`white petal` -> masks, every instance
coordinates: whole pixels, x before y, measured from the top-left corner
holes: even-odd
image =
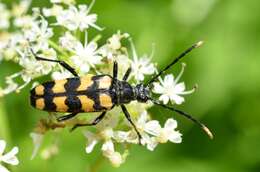
[[[78,7],[80,12],[85,13],[87,13],[87,5],[79,5]]]
[[[2,157],[2,161],[9,164],[14,165],[18,165],[19,163],[19,162],[15,155],[17,154],[19,150],[18,147],[14,147],[12,150],[3,156]]]
[[[4,140],[0,140],[0,157],[2,155],[6,146],[6,142]]]
[[[171,101],[172,100],[177,104],[179,105],[183,103],[184,102],[184,98],[178,95],[172,95],[171,97]]]
[[[144,145],[148,142],[149,142],[150,136],[146,133],[145,132],[143,133],[142,134],[141,144]]]
[[[158,142],[149,142],[151,143],[147,144],[147,149],[151,151],[153,151],[156,147],[158,144]]]
[[[130,132],[119,131],[115,131],[113,134],[113,138],[118,142],[124,142],[128,139],[129,133]]]
[[[147,111],[143,111],[137,121],[137,124],[140,125],[144,125],[147,120],[148,116]]]
[[[123,158],[119,152],[115,152],[113,153],[112,153],[107,156],[114,167],[119,167],[124,161],[124,159]]]
[[[9,170],[0,164],[0,172],[11,172]]]
[[[97,44],[95,42],[91,42],[87,45],[86,49],[89,51],[95,51],[97,48]]]
[[[182,136],[181,138],[182,134],[177,131],[175,131],[171,133],[168,138],[171,142],[176,143],[181,143],[182,141]]]
[[[82,55],[84,55],[80,53],[84,53],[84,48],[82,44],[80,43],[82,42],[76,42],[78,43],[74,43],[76,44],[75,48],[76,52],[79,56]]]
[[[136,75],[136,80],[141,81],[145,80],[144,79],[144,75],[140,72],[139,71]]]
[[[178,94],[178,93],[182,93],[185,89],[185,85],[184,82],[182,82],[178,84],[174,87],[174,92]]]
[[[87,59],[90,65],[94,66],[96,64],[100,64],[101,62],[102,57],[98,55],[94,55],[94,52],[92,55],[87,58],[89,59]]]
[[[108,140],[112,138],[113,136],[113,129],[109,127],[107,128],[102,127],[98,127],[99,130],[101,131],[100,134],[103,139]]]
[[[106,134],[108,137],[112,137],[113,136],[113,132],[112,128],[116,127],[118,123],[119,119],[119,116],[117,115],[108,115],[106,116],[105,116],[103,120],[97,125],[97,128],[103,132],[104,132],[108,133]],[[115,110],[110,112],[111,114],[116,113],[121,113],[119,112],[115,112],[116,110],[115,108]],[[103,131],[106,130],[108,131]]]
[[[146,137],[145,142],[146,142],[146,146],[148,150],[153,151],[158,144],[158,143],[155,139],[154,137]]]
[[[33,152],[31,158],[32,159],[35,157],[42,143],[43,137],[43,135],[42,134],[34,133],[30,133],[30,137],[32,138],[33,144],[34,145]]]
[[[164,86],[170,86],[174,84],[174,79],[173,75],[169,74],[165,76],[163,83]]]
[[[143,66],[140,68],[141,72],[147,75],[150,75],[154,73],[155,69],[153,65],[154,64],[150,64],[146,66]]]
[[[156,136],[160,133],[161,127],[158,121],[154,120],[150,121],[145,124],[144,130],[148,133],[152,135]]]
[[[116,35],[113,35],[109,40],[109,45],[112,49],[117,50],[121,48],[120,36]]]
[[[175,130],[173,129],[177,128],[177,121],[171,118],[167,120],[164,126],[164,129],[171,130]]]
[[[89,65],[85,64],[84,65],[80,67],[81,72],[83,73],[87,73],[90,69]]]
[[[109,140],[107,141],[103,144],[101,149],[105,154],[109,154],[113,152],[114,152],[114,145],[112,141],[113,140]]]
[[[86,138],[87,138],[88,142],[85,149],[86,151],[86,153],[91,153],[95,146],[98,142],[98,140],[94,134],[91,132],[87,131],[83,133]]]
[[[98,142],[97,140],[92,140],[91,142],[87,142],[89,143],[87,144],[85,149],[86,153],[91,153],[95,146]]]
[[[167,104],[169,101],[169,97],[166,95],[161,95],[159,98],[160,101],[163,101],[163,104]]]
[[[162,94],[164,92],[164,88],[158,83],[157,82],[152,85],[154,85],[153,92],[158,94]]]
[[[61,71],[59,72],[57,71],[52,73],[52,77],[54,80],[58,80],[67,78],[71,77],[71,73],[70,73],[66,71]]]
[[[72,56],[71,58],[72,62],[76,65],[74,66],[78,66],[83,63],[83,61],[80,57],[75,55],[76,56]]]

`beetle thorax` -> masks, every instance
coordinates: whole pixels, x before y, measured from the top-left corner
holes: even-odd
[[[134,100],[135,100],[135,97],[133,88],[129,83],[124,81],[114,80],[113,83],[114,81],[113,85],[113,89],[115,93],[116,97],[116,104],[119,105],[129,103]]]
[[[149,89],[147,88],[142,84],[138,84],[135,88],[134,86],[135,98],[136,100],[140,102],[147,102],[149,98]]]
[[[120,81],[116,80],[113,85],[114,85],[114,88],[113,88],[116,94],[116,104],[121,105],[119,104],[124,104],[129,103],[132,101],[136,100],[140,102],[147,102],[149,94],[149,90],[146,88],[145,88],[143,84],[139,84],[136,86],[135,87],[130,85],[129,83],[124,81]]]

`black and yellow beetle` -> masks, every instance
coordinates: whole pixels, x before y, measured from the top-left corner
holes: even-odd
[[[140,141],[141,140],[141,136],[124,104],[130,103],[132,101],[136,100],[139,102],[145,103],[150,100],[155,104],[176,112],[197,124],[208,134],[211,139],[213,136],[209,129],[203,124],[188,114],[173,107],[167,106],[152,98],[150,92],[152,83],[167,70],[193,49],[198,47],[203,43],[200,41],[192,46],[182,53],[149,81],[146,83],[141,83],[135,86],[131,86],[127,81],[128,78],[131,72],[131,68],[128,69],[122,80],[118,80],[117,76],[118,70],[118,66],[117,62],[114,62],[113,72],[113,76],[107,75],[87,75],[80,78],[73,68],[63,61],[47,59],[38,56],[31,50],[32,53],[37,60],[40,60],[58,63],[72,73],[76,77],[61,80],[57,80],[46,82],[32,89],[30,98],[32,106],[38,109],[50,112],[70,112],[71,114],[62,116],[57,119],[59,122],[75,117],[78,113],[87,112],[103,112],[91,123],[81,124],[77,124],[71,129],[74,129],[80,126],[89,126],[98,124],[104,117],[107,111],[112,109],[115,106],[121,106],[123,112],[128,120],[134,128]]]

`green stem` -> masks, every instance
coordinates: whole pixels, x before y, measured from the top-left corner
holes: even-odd
[[[96,35],[93,39],[94,42],[98,42],[102,37],[102,36],[103,35],[100,34]]]
[[[65,58],[69,58],[69,55],[65,52],[64,51],[61,47],[54,42],[50,40],[48,40],[48,42],[50,45],[52,47],[62,54]]]
[[[78,29],[77,29],[74,34],[78,40],[81,40],[81,31]]]

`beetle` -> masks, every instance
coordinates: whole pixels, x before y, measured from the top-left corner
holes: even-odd
[[[151,97],[151,84],[155,81],[171,67],[187,54],[202,44],[202,40],[194,44],[179,55],[169,64],[154,76],[147,82],[138,84],[134,86],[130,85],[127,80],[131,72],[131,67],[127,69],[126,73],[124,75],[122,80],[117,79],[118,69],[118,65],[116,61],[114,62],[113,71],[113,76],[107,74],[101,75],[92,75],[88,74],[82,77],[79,76],[71,66],[64,61],[48,59],[37,56],[31,48],[32,55],[38,60],[58,63],[74,75],[74,77],[60,80],[49,81],[36,86],[30,92],[30,101],[32,106],[38,109],[50,112],[64,112],[62,113],[70,112],[70,114],[58,117],[57,121],[61,122],[75,117],[78,113],[89,112],[101,112],[101,114],[90,123],[78,123],[71,129],[73,130],[81,126],[90,126],[98,124],[103,119],[107,112],[116,106],[120,106],[125,116],[133,127],[137,134],[140,143],[141,140],[141,135],[131,118],[131,117],[125,105],[135,100],[141,103],[146,103],[147,101],[151,101],[155,104],[172,111],[176,112],[197,124],[203,129],[210,138],[214,137],[207,127],[189,114],[170,106],[163,104]]]

